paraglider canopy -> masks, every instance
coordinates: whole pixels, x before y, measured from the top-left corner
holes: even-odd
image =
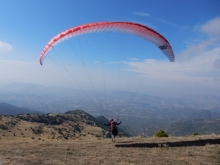
[[[66,83],[70,82],[71,87],[77,85],[80,90],[79,95],[82,93],[88,98],[79,106],[91,110],[95,113],[100,114],[106,117],[109,121],[113,117],[117,123],[120,114],[122,114],[127,107],[132,108],[134,105],[131,98],[136,95],[132,92],[145,91],[148,81],[142,81],[146,78],[142,72],[146,72],[150,73],[155,64],[154,60],[149,66],[145,61],[147,53],[147,59],[150,55],[157,58],[157,53],[151,53],[151,50],[146,52],[148,49],[148,40],[158,52],[158,58],[168,58],[169,62],[174,62],[175,58],[172,48],[168,40],[159,33],[152,29],[144,25],[131,22],[95,22],[77,26],[66,30],[53,37],[45,46],[40,56],[40,64],[43,65],[44,58],[52,47],[53,51],[49,57],[53,65],[49,65],[48,71],[60,82]],[[51,68],[51,66],[57,66],[63,69],[64,74],[60,74],[60,70],[57,72]],[[75,94],[77,97],[73,102],[81,103],[80,97]],[[55,45],[67,39],[67,41],[57,47]],[[69,77],[66,79],[65,74]],[[103,32],[108,32],[105,34],[101,33]],[[65,59],[65,55],[67,55],[67,59]],[[144,68],[147,64],[148,68]],[[71,85],[73,81],[75,85]],[[64,63],[62,59],[66,60]],[[131,93],[126,93],[128,91]]]
[[[170,61],[170,62],[174,62],[175,58],[171,45],[169,43],[166,38],[165,38],[160,34],[154,30],[144,25],[136,23],[130,22],[97,22],[93,23],[90,23],[74,27],[64,31],[60,33],[50,40],[45,47],[42,52],[40,56],[40,62],[41,66],[43,64],[43,60],[46,54],[53,46],[62,41],[69,38],[88,33],[96,32],[109,31],[119,31],[127,33],[130,33],[141,37],[149,41],[158,47],[162,52]]]

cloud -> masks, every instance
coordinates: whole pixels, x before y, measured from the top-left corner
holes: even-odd
[[[141,12],[133,12],[134,15],[142,17],[148,17],[156,20],[160,22],[169,26],[170,26],[182,29],[186,29],[189,27],[187,26],[182,26],[175,23],[170,22],[156,17],[154,17],[147,13]]]
[[[189,92],[190,95],[194,90],[194,93],[203,92],[213,92],[219,95],[220,91],[219,83],[220,77],[219,71],[220,67],[220,47],[218,43],[218,39],[216,39],[219,29],[213,26],[218,26],[218,19],[213,19],[200,26],[200,32],[204,32],[210,36],[205,40],[197,40],[197,42],[192,45],[188,46],[185,50],[176,55],[176,59],[174,63],[171,63],[166,60],[164,61],[153,60],[137,61],[128,61],[127,64],[129,66],[129,70],[133,72],[139,73],[144,76],[147,81],[145,82],[152,82],[151,87],[155,89],[155,91],[160,91],[165,90],[160,86],[167,87],[168,91],[172,89],[177,90],[173,93]],[[212,35],[216,34],[214,38]]]
[[[220,17],[216,17],[218,18],[215,18],[206,22],[204,25],[200,26],[200,30],[205,33],[209,35],[213,35],[212,36],[214,35],[218,37],[220,37]]]
[[[196,56],[198,56],[202,55],[205,51],[213,49],[214,47],[218,47],[220,39],[220,17],[215,17],[217,18],[212,19],[201,25],[198,25],[198,24],[194,26],[194,32],[199,32],[199,34],[197,38],[190,41],[184,41],[187,45],[187,49],[181,52],[177,58],[179,60],[185,60],[193,58]]]
[[[138,16],[145,17],[151,17],[151,15],[147,13],[139,12],[133,12],[133,14]]]
[[[220,69],[220,58],[218,59],[216,59],[213,63],[214,68],[219,69]]]
[[[29,62],[23,61],[19,61],[5,60],[0,60],[1,64],[12,66],[31,66],[36,65],[34,66],[39,66],[39,63],[35,62]]]
[[[139,59],[137,58],[129,58],[129,60],[134,61],[139,61]]]
[[[189,45],[188,44],[187,49],[184,50],[177,55],[179,56],[176,56],[176,60],[181,61],[187,60],[188,61],[190,59],[194,58],[194,57],[202,55],[204,51],[205,51],[212,45],[216,42],[216,40],[212,38],[208,38],[210,39],[200,41],[198,40],[195,44]]]
[[[54,73],[59,73],[59,70],[53,69],[56,71],[53,71],[53,70],[48,67],[42,66],[37,62],[17,61],[4,60],[0,60],[1,65],[0,66],[0,77],[4,77],[4,79],[0,81],[3,83],[20,82],[29,83],[36,83],[42,84],[46,83],[47,85],[57,79],[54,75]],[[50,67],[52,68],[54,66]]]
[[[96,64],[100,64],[100,62],[98,61],[93,62]]]
[[[182,29],[184,29],[184,30],[188,28],[188,26],[185,26],[179,25],[175,23],[170,22],[162,19],[156,18],[155,19],[162,23],[167,25],[170,26]]]
[[[0,52],[2,53],[6,53],[12,51],[12,46],[9,44],[5,42],[1,41],[0,42]]]
[[[137,20],[139,21],[135,20],[131,20],[131,21],[140,23],[141,24],[145,25],[154,29],[157,29],[157,27],[155,27],[152,23],[148,22],[146,22],[146,19],[143,21]],[[150,18],[152,16],[150,14],[142,12],[134,12],[131,14],[141,17],[145,17],[146,18],[146,17]]]
[[[181,61],[183,60],[177,60],[173,63],[168,62],[167,60],[163,61],[153,60],[146,60],[142,62],[138,61],[132,61],[127,63],[130,67],[130,71],[143,74],[141,75],[145,77],[146,82],[152,82],[151,87],[156,90],[160,90],[162,94],[166,89],[159,89],[163,87],[162,86],[167,88],[167,90],[176,89],[175,93],[181,93],[180,91],[184,92],[188,91],[190,94],[192,89],[201,90],[196,93],[204,91],[215,90],[216,94],[220,92],[219,82],[220,78],[219,72],[220,66],[220,57],[219,59],[220,46],[211,50],[204,51],[200,56],[195,56],[187,60]],[[189,52],[186,50],[187,54]]]

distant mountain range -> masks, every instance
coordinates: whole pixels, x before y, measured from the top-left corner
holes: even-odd
[[[89,100],[82,91],[64,88],[54,87],[49,87],[31,84],[14,83],[0,86],[0,102],[2,102],[0,106],[0,114],[9,115],[24,113],[38,113],[42,112],[47,113],[63,113],[75,109],[81,109],[89,114],[93,116],[108,116],[108,121],[110,117],[121,120],[123,123],[121,127],[132,135],[146,134],[146,136],[151,136],[159,129],[168,129],[169,126],[175,130],[171,125],[176,122],[180,127],[180,123],[184,123],[192,120],[201,119],[210,119],[220,116],[220,97],[213,95],[201,95],[188,98],[167,98],[125,91],[117,91],[110,93],[106,97],[101,97],[94,102],[90,101],[96,98],[95,93],[90,91],[87,92],[90,98]],[[174,135],[179,135],[178,131],[171,131]],[[96,91],[100,96],[104,96],[103,93]],[[102,119],[105,123],[106,119]],[[28,107],[26,108],[20,108],[22,107]]]
[[[191,114],[188,112],[189,114],[185,113],[186,119],[178,122],[178,120],[171,116],[168,118],[161,113],[159,120],[156,116],[151,118],[145,118],[145,115],[139,116],[130,116],[124,117],[123,122],[118,128],[119,130],[119,135],[122,136],[140,135],[141,134],[145,136],[153,136],[158,130],[162,129],[166,132],[171,136],[186,136],[193,135],[193,133],[204,134],[210,134],[214,133],[216,134],[220,134],[220,115],[216,115],[215,112],[213,113],[207,110],[203,110],[199,111],[196,111]],[[40,116],[32,118],[25,118],[30,122],[48,122],[48,116],[43,116],[42,112],[31,110],[27,108],[22,107],[18,107],[5,103],[0,103],[0,115],[4,115],[33,114],[39,114]],[[96,124],[96,126],[101,128],[104,130],[110,129],[102,124],[109,121],[103,116],[94,117],[91,115],[81,110],[72,110],[63,114],[72,114],[76,116],[80,116],[81,119],[91,121]],[[170,111],[170,113],[174,113],[176,111]],[[189,117],[189,115],[194,115],[194,117]],[[61,115],[63,113],[58,113]],[[188,121],[187,119],[188,116]]]
[[[33,110],[23,107],[19,107],[15,106],[5,103],[0,103],[0,115],[11,115],[24,114],[28,114],[33,113],[38,114],[42,114],[42,112]]]
[[[132,92],[126,91],[117,91],[109,93],[106,96],[103,92],[95,91],[85,91],[90,98],[90,99],[81,90],[77,90],[60,87],[49,87],[40,85],[32,84],[16,83],[13,83],[0,86],[0,102],[5,102],[17,106],[22,107],[26,107],[35,110],[46,112],[65,112],[72,109],[81,109],[90,110],[92,106],[97,110],[97,105],[102,104],[99,110],[103,110],[103,103],[106,102],[108,107],[117,106],[125,106],[127,109],[126,105],[140,107],[155,106],[163,108],[164,107],[177,107],[197,109],[203,109],[214,110],[220,108],[220,94],[219,96],[208,94],[210,95],[200,95],[187,97],[177,98],[170,98],[154,96]],[[95,100],[98,94],[99,99]],[[106,100],[103,99],[105,95]],[[91,100],[94,100],[93,103]]]
[[[199,109],[210,109],[210,110],[220,106],[220,96],[213,95],[209,94],[205,95],[199,95],[188,97],[176,98],[162,97],[154,96],[132,92],[124,91],[117,91],[113,93],[112,97],[116,96],[120,96],[121,101],[122,100],[125,100],[131,102],[141,103],[153,105],[156,105],[164,107],[164,106],[169,107],[185,107]]]
[[[216,134],[220,134],[220,117],[216,117],[218,118],[203,118],[192,120],[185,121],[181,122],[174,123],[169,125],[166,129],[167,133],[168,133],[173,136],[187,136],[192,135],[195,133],[201,134],[203,135]]]

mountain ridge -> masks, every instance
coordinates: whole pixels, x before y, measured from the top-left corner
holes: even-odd
[[[18,107],[4,102],[1,103],[0,104],[0,116],[1,114],[4,115],[13,115],[25,113],[40,113],[38,114],[44,113],[39,111],[29,109],[29,108],[22,107]]]

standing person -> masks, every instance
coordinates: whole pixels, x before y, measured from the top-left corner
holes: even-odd
[[[112,138],[112,142],[115,142],[115,136],[117,135],[118,131],[117,126],[115,125],[120,125],[121,124],[121,120],[120,123],[115,122],[112,118],[108,124],[103,124],[106,126],[110,126],[111,134]]]

